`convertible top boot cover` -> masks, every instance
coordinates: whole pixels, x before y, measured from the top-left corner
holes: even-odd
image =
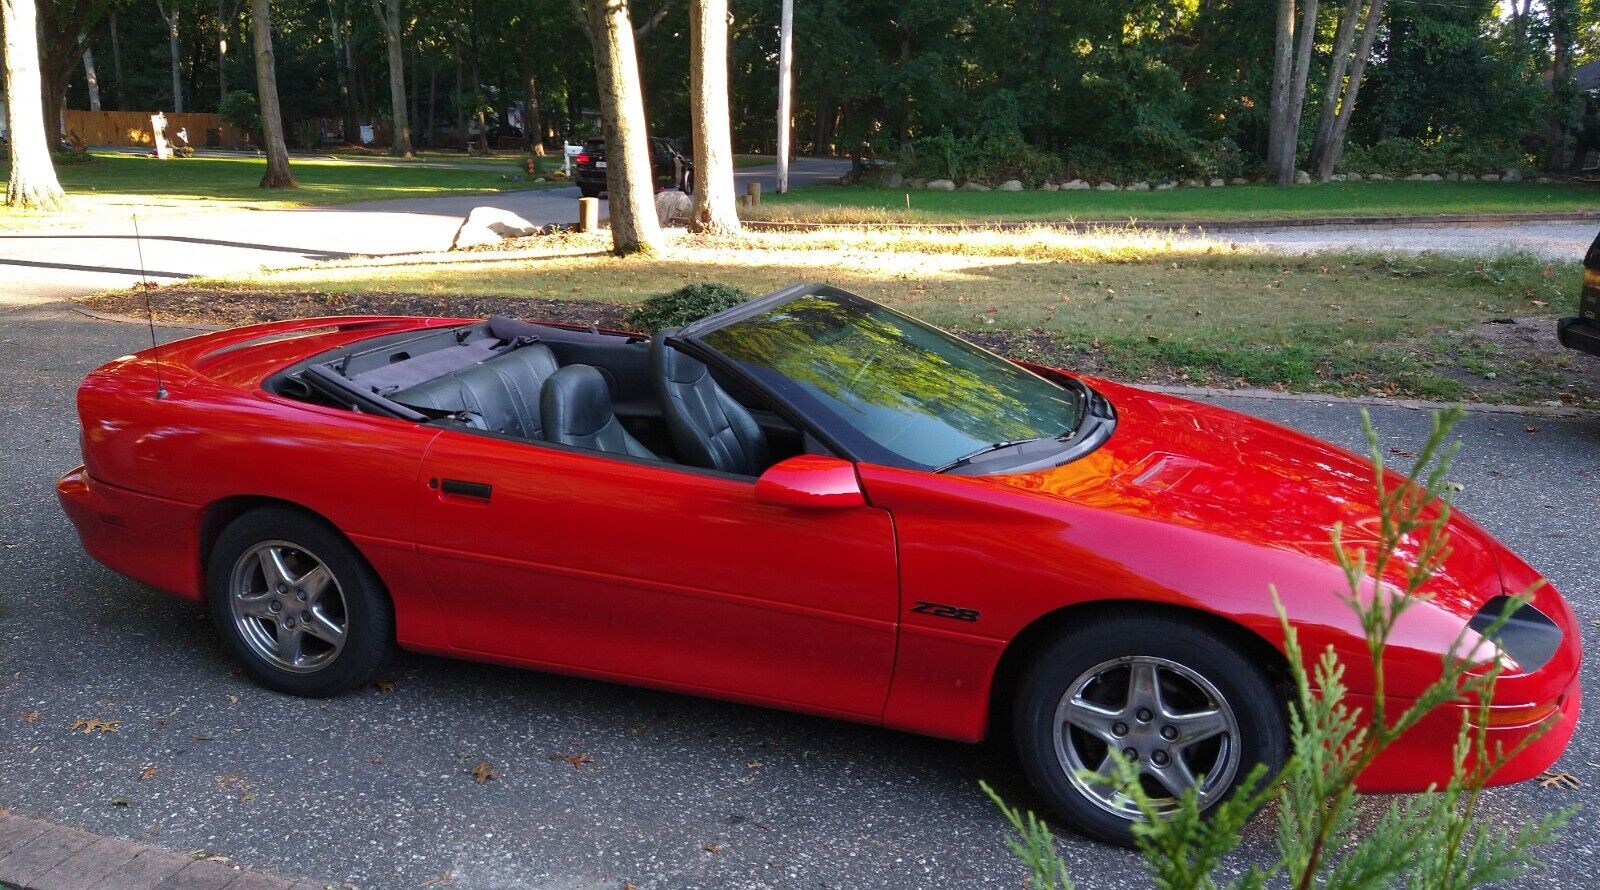
[[[614,414],[609,388],[599,371],[589,365],[575,364],[561,368],[545,382],[540,403],[545,439],[550,442],[582,448],[651,459],[659,458],[637,441],[623,426]]]
[[[392,394],[391,399],[404,405],[454,413],[463,412],[476,415],[488,430],[531,439],[542,438],[540,399],[543,383],[557,372],[557,360],[549,348],[541,343],[533,343],[496,356],[477,365]]]
[[[747,409],[727,394],[713,379],[706,365],[664,343],[671,332],[663,330],[652,338],[650,349],[652,371],[666,425],[680,459],[689,464],[736,474],[755,476],[767,468],[768,452],[764,434]]]

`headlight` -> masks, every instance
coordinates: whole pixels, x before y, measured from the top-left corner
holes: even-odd
[[[1503,653],[1515,662],[1515,667],[1521,672],[1532,672],[1546,664],[1556,652],[1562,640],[1562,631],[1552,620],[1530,604],[1524,604],[1513,612],[1500,627],[1491,634],[1486,633],[1500,617],[1511,597],[1500,595],[1489,599],[1468,623],[1470,629],[1491,639]]]

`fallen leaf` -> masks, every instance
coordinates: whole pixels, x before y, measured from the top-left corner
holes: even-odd
[[[483,761],[476,764],[471,771],[471,775],[476,783],[482,785],[491,780],[500,778],[490,762]]]
[[[1561,789],[1576,789],[1581,787],[1581,782],[1576,776],[1564,771],[1552,771],[1548,770],[1535,777],[1541,788],[1548,789],[1552,788]]]
[[[1539,300],[1530,300],[1530,303],[1535,306],[1544,307],[1548,305],[1547,301]]]
[[[722,848],[718,843],[706,843],[703,848],[707,852],[713,854],[720,853]]]
[[[395,680],[386,678],[375,680],[372,685],[374,689],[381,693],[388,693],[392,692],[397,688],[397,684]]]
[[[1397,448],[1390,448],[1389,450],[1391,454],[1398,456],[1412,458],[1416,457],[1418,452],[1412,450]]]
[[[213,737],[200,734],[191,734],[190,740],[195,741],[209,741],[213,740]]]
[[[122,721],[118,720],[104,720],[97,718],[77,718],[70,728],[68,732],[80,732],[88,734],[98,731],[102,733],[116,733]]]
[[[758,769],[762,767],[763,763],[758,760],[752,760],[747,763],[747,769]]]
[[[579,754],[568,755],[562,758],[576,769],[581,768],[582,766],[591,762],[592,758],[585,753],[577,753]]]
[[[239,701],[238,696],[234,695],[227,695],[231,705],[236,705]]]
[[[159,772],[158,768],[152,765],[147,765],[138,773],[138,780],[143,781],[155,777]]]
[[[451,886],[453,882],[452,871],[446,870],[437,875],[429,877],[420,882],[419,886],[423,887],[444,886]]]
[[[26,723],[33,723],[37,722],[38,716],[38,711],[35,710],[22,713],[20,720]]]
[[[127,798],[120,796],[110,799],[110,805],[114,807],[128,807],[131,803]]]
[[[377,764],[381,763],[383,758],[378,755],[374,755],[366,758],[366,762],[370,764]]]
[[[1531,433],[1537,433],[1540,428],[1534,425],[1525,426],[1525,431]]]

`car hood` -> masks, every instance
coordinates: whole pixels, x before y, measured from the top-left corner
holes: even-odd
[[[1376,494],[1369,459],[1282,426],[1222,408],[1100,380],[1089,383],[1110,400],[1117,412],[1117,428],[1104,446],[1076,461],[1040,472],[982,477],[989,482],[1108,511],[1187,526],[1211,534],[1328,561],[1336,558],[1330,536],[1335,523],[1342,523],[1345,545],[1369,547],[1377,541]],[[1502,546],[1470,520],[1453,511],[1449,522],[1450,554],[1425,590],[1444,609],[1465,619],[1503,590],[1496,555]],[[1402,585],[1407,561],[1415,557],[1417,541],[1407,541],[1385,580]],[[1400,484],[1400,476],[1389,473],[1390,484]]]

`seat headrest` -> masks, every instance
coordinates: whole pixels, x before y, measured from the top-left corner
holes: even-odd
[[[653,368],[657,379],[675,384],[688,385],[696,384],[707,377],[709,370],[703,363],[670,346],[665,342],[668,337],[676,333],[676,329],[666,329],[655,333],[652,337],[650,351]]]
[[[541,395],[541,407],[546,435],[593,436],[614,419],[609,387],[598,370],[588,365],[574,364],[562,367],[545,381]]]

